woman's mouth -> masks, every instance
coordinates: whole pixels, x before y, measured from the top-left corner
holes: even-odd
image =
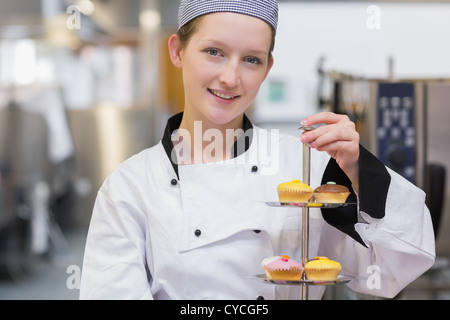
[[[237,95],[228,94],[221,92],[210,89],[208,89],[209,92],[214,95],[220,98],[227,100],[231,100],[236,98],[240,96],[238,95]]]

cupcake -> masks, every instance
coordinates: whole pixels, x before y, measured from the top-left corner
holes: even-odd
[[[307,202],[313,194],[313,189],[308,185],[297,180],[292,180],[291,182],[287,182],[279,184],[277,188],[278,196],[280,202]]]
[[[315,257],[315,258],[307,262],[304,268],[307,280],[322,281],[332,281],[336,280],[342,268],[338,262],[331,260],[326,257]]]
[[[342,185],[339,185],[334,182],[327,182],[327,184],[322,185],[314,189],[313,197],[314,196],[316,202],[321,203],[344,203],[350,194],[350,192],[348,188]]]
[[[267,279],[278,280],[300,280],[302,276],[303,272],[303,268],[302,264],[290,258],[289,256],[283,255],[282,257],[278,256],[267,258],[262,261],[262,265],[266,273]]]

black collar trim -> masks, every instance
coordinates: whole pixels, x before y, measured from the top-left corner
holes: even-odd
[[[174,115],[168,119],[161,141],[167,156],[171,163],[175,173],[179,181],[178,165],[176,161],[172,161],[172,151],[174,147],[171,137],[174,131],[179,128],[183,117],[183,112]],[[234,158],[243,153],[247,151],[250,146],[253,136],[253,130],[248,129],[253,129],[253,125],[246,115],[244,113],[243,124],[243,129],[245,133],[241,139],[245,139],[245,144],[239,143],[241,141],[236,141],[233,147],[232,153]],[[237,146],[244,146],[243,150]]]

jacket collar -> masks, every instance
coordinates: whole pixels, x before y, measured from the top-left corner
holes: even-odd
[[[183,117],[183,112],[174,115],[168,119],[165,129],[163,134],[162,141],[161,141],[167,156],[168,157],[177,176],[179,181],[178,166],[177,162],[172,161],[172,151],[174,147],[173,142],[171,138],[175,130],[179,128]],[[253,126],[251,122],[244,113],[243,124],[243,129],[246,134],[240,139],[246,139],[244,144],[244,150],[240,150],[237,146],[241,145],[237,140],[233,147],[233,157],[236,157],[243,153],[247,151],[252,141],[253,136],[252,132]]]

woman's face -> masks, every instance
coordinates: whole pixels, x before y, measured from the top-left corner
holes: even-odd
[[[266,77],[273,63],[273,59],[268,57],[272,38],[271,28],[265,21],[247,15],[232,13],[215,13],[204,16],[196,31],[191,37],[186,47],[178,53],[179,60],[174,64],[182,67],[185,90],[185,110],[194,114],[195,120],[207,120],[217,125],[224,125],[228,124],[241,115],[253,102],[261,84]]]

